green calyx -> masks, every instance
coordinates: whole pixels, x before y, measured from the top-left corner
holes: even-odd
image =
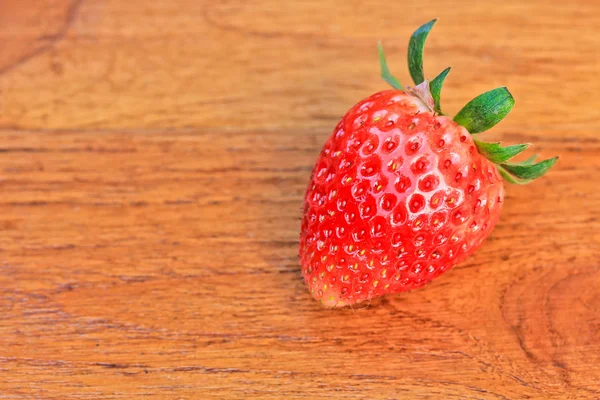
[[[559,157],[554,157],[533,164],[529,159],[519,163],[504,163],[497,166],[502,176],[511,183],[518,184],[526,184],[542,176],[555,164]]]
[[[435,114],[445,115],[442,111],[440,103],[441,91],[450,68],[446,68],[439,75],[429,82],[425,78],[423,64],[424,43],[437,19],[434,19],[418,28],[410,38],[408,49],[408,64],[410,74],[417,88],[408,87],[405,89],[397,78],[392,75],[388,67],[382,44],[378,43],[378,52],[382,78],[395,89],[404,90],[420,98],[417,93],[427,92],[427,85],[433,101],[433,110]],[[465,105],[454,117],[454,121],[465,128],[472,134],[477,134],[488,130],[501,121],[513,108],[515,101],[508,89],[503,86],[489,91],[478,96]],[[501,174],[508,182],[518,184],[525,184],[544,175],[556,162],[558,157],[548,159],[535,163],[535,156],[516,164],[508,161],[525,150],[530,144],[520,144],[503,147],[498,143],[489,143],[475,140],[476,147],[482,155],[495,164]]]
[[[472,134],[480,133],[489,129],[501,121],[512,109],[515,103],[514,99],[510,93],[504,86],[479,95],[462,108],[454,118],[454,121],[463,126]]]
[[[430,31],[437,20],[435,19],[418,28],[412,35],[409,42],[408,53],[408,65],[410,74],[415,84],[418,85],[424,81],[423,59],[424,45]]]
[[[400,90],[404,89],[400,82],[390,73],[387,63],[383,48],[380,41],[378,44],[378,51],[379,59],[381,70],[381,77],[389,84],[394,88]]]
[[[429,85],[432,96],[434,100],[435,107],[435,111],[439,114],[443,115],[441,108],[440,102],[441,90],[446,77],[450,71],[450,66],[443,71],[435,78],[431,81]]]
[[[501,164],[507,161],[522,152],[529,147],[529,144],[520,144],[504,147],[501,146],[499,142],[493,143],[481,142],[477,140],[474,140],[476,146],[481,154],[494,163]]]

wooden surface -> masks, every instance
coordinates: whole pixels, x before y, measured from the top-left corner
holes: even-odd
[[[595,0],[563,2],[504,0],[502,4],[437,1],[333,1],[3,0],[0,8],[0,399],[223,399],[246,398],[297,399],[595,399],[600,398],[600,81],[600,3]],[[455,112],[477,93],[506,84],[518,101],[513,113],[487,137],[508,142],[532,142],[540,155],[562,157],[550,175],[527,187],[508,186],[502,218],[491,237],[474,257],[419,291],[385,298],[361,309],[326,310],[312,300],[301,279],[297,253],[301,201],[315,156],[342,114],[358,100],[387,86],[378,78],[375,43],[383,38],[393,70],[408,83],[404,54],[411,30],[433,17],[440,18],[427,44],[425,68],[430,78],[449,65],[453,67],[442,96],[446,111]]]

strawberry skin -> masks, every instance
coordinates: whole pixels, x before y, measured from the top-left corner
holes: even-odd
[[[304,215],[301,226],[300,253],[303,276],[313,296],[327,307],[341,307],[384,295],[418,288],[445,272],[474,252],[489,235],[499,218],[503,197],[503,182],[496,166],[479,153],[469,132],[448,117],[436,115],[415,95],[399,90],[390,90],[377,93],[358,103],[344,116],[325,145],[315,165],[304,201]]]

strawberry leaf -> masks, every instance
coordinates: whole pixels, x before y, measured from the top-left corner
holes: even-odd
[[[498,164],[504,163],[523,151],[530,145],[528,144],[520,144],[502,147],[499,142],[492,143],[488,143],[475,140],[475,144],[482,155],[492,162]]]
[[[443,71],[435,78],[431,81],[429,85],[430,91],[434,101],[434,108],[437,113],[443,115],[441,108],[440,99],[441,92],[444,81],[446,77],[450,71],[450,66]]]
[[[518,179],[519,178],[514,177],[503,168],[499,165],[497,165],[497,167],[502,177],[508,182],[514,184],[526,184],[530,182],[530,180],[526,180],[526,181]]]
[[[429,33],[436,21],[436,18],[418,28],[413,34],[410,39],[408,50],[408,63],[411,76],[415,84],[418,85],[424,81],[423,62],[423,52],[426,39]]]
[[[521,165],[529,165],[533,164],[536,158],[537,158],[537,154],[534,154],[534,155],[527,159],[519,163]]]
[[[379,60],[381,72],[381,77],[389,84],[394,88],[399,90],[403,90],[403,86],[401,84],[390,72],[387,63],[385,55],[381,42],[378,42],[378,48]]]
[[[500,172],[505,179],[512,183],[521,184],[525,184],[542,176],[555,164],[559,157],[554,157],[534,164],[529,164],[530,160],[515,164],[511,163],[505,163],[498,166]]]
[[[502,120],[511,110],[515,102],[510,92],[505,87],[501,87],[482,94],[472,100],[455,116],[454,121],[466,128],[471,133],[479,133],[488,130]]]

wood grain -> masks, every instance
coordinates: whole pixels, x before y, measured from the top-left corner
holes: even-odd
[[[595,399],[600,398],[600,135],[600,57],[600,3],[594,0],[563,2],[503,0],[501,7],[487,2],[410,1],[233,1],[4,0],[0,5],[0,283],[0,399],[232,399],[236,398],[309,399]],[[496,86],[508,85],[518,102],[514,112],[488,136],[508,142],[533,142],[541,156],[561,155],[560,161],[547,177],[527,187],[508,186],[502,218],[491,237],[474,257],[420,291],[385,298],[361,309],[326,310],[311,299],[301,279],[297,251],[301,199],[316,155],[338,119],[354,102],[386,86],[378,78],[374,43],[383,38],[392,68],[408,83],[404,53],[411,30],[433,17],[441,18],[428,41],[425,69],[430,76],[452,65],[443,96],[446,111],[455,112],[474,95]]]

